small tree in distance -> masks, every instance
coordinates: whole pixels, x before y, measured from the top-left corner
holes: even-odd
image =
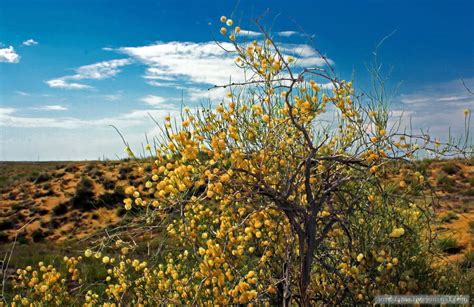
[[[161,140],[147,148],[151,154],[151,171],[143,174],[145,184],[126,188],[125,209],[146,208],[140,212],[144,218],[140,229],[160,236],[165,247],[160,246],[158,258],[134,260],[127,242],[131,231],[118,233],[112,237],[123,254],[113,261],[108,257],[102,262],[111,267],[105,293],[88,293],[89,302],[160,304],[228,304],[262,302],[307,306],[318,303],[334,304],[370,302],[375,294],[421,293],[436,292],[440,283],[449,277],[432,269],[433,252],[431,245],[432,235],[429,227],[431,212],[425,197],[412,198],[414,194],[423,192],[427,188],[424,175],[408,168],[418,155],[428,152],[440,154],[464,154],[472,150],[467,143],[441,143],[424,134],[414,135],[398,129],[396,124],[390,124],[389,110],[383,92],[377,91],[372,95],[358,95],[351,82],[339,80],[326,57],[319,54],[325,64],[321,67],[299,68],[297,55],[288,55],[261,26],[263,40],[250,42],[239,42],[240,27],[234,27],[232,20],[222,17],[222,33],[232,45],[236,64],[249,76],[244,82],[221,85],[228,90],[227,97],[214,108],[199,108],[196,113],[184,108],[180,124],[172,124],[171,117],[166,119]],[[401,169],[392,179],[394,165]],[[88,251],[86,256],[93,256],[94,252]]]

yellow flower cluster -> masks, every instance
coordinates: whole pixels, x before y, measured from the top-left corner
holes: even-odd
[[[17,289],[27,289],[24,295],[18,294],[14,296],[12,306],[21,305],[29,305],[35,303],[45,304],[64,305],[71,301],[68,291],[68,282],[74,282],[81,283],[82,281],[79,277],[79,271],[76,267],[78,263],[82,260],[82,257],[75,258],[73,257],[64,257],[67,273],[60,273],[56,268],[51,265],[46,265],[40,261],[36,269],[31,266],[29,266],[24,269],[18,269],[14,287]]]

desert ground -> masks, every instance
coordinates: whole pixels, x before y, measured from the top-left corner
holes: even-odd
[[[105,229],[119,225],[128,213],[123,209],[124,189],[127,185],[141,185],[141,180],[135,161],[115,161],[63,162],[0,162],[0,240],[3,245],[9,245],[15,238],[19,244],[31,244],[38,243],[59,244],[71,240],[85,240],[89,237],[103,233]],[[434,160],[421,160],[416,166],[429,180],[437,197],[433,206],[437,219],[433,227],[440,237],[447,237],[456,239],[455,245],[446,249],[447,255],[454,259],[472,249],[474,230],[474,159],[438,161]]]

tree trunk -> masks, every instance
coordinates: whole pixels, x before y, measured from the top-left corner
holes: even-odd
[[[300,278],[299,282],[300,302],[300,306],[305,306],[303,307],[311,306],[311,302],[310,297],[308,293],[308,288],[310,284],[311,280],[311,269],[315,248],[315,220],[308,216],[305,226],[305,231],[303,236],[299,240],[300,264]]]

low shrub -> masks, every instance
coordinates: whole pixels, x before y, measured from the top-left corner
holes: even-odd
[[[443,223],[450,223],[454,220],[455,220],[459,219],[458,215],[454,212],[450,211],[445,214],[445,215],[440,218],[440,222]]]
[[[449,177],[445,175],[441,175],[437,177],[437,183],[440,188],[445,191],[450,192],[454,192],[455,190],[455,186],[456,184],[454,180]]]
[[[5,232],[1,231],[0,232],[0,243],[5,243],[9,242],[9,237]]]
[[[87,177],[83,176],[78,183],[75,193],[71,200],[73,207],[78,209],[85,210],[90,210],[94,208],[94,197],[95,195],[93,191],[94,185],[92,181]]]
[[[39,228],[35,230],[31,235],[33,242],[39,242],[44,240],[45,236],[45,234],[43,230]]]
[[[458,253],[461,249],[461,248],[457,239],[453,237],[448,237],[444,238],[439,238],[437,244],[440,250],[445,253],[452,254]]]
[[[57,216],[61,215],[65,215],[63,214],[67,213],[68,209],[67,205],[65,203],[61,203],[53,208],[53,214]]]
[[[449,175],[453,175],[459,172],[461,169],[457,164],[453,163],[445,163],[442,167],[442,171]]]
[[[37,184],[41,183],[46,182],[52,179],[52,178],[51,174],[47,173],[48,172],[44,172],[40,174],[39,175],[34,181],[35,184]]]
[[[13,219],[9,218],[0,221],[0,231],[11,229],[15,227],[15,225],[12,220]]]

